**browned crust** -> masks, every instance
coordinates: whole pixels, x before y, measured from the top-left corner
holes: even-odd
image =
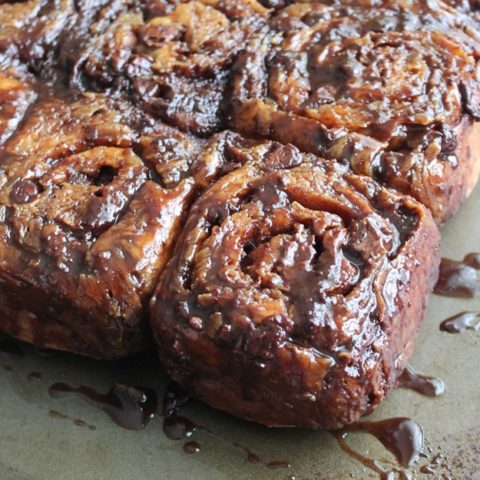
[[[293,350],[287,353],[277,371],[269,371],[267,376],[244,361],[244,357],[239,355],[226,356],[217,345],[188,328],[164,329],[159,321],[155,322],[160,357],[169,374],[197,398],[216,408],[247,420],[273,427],[297,426],[316,429],[321,428],[336,429],[353,422],[380,404],[389,390],[395,385],[414,349],[416,333],[421,324],[429,294],[437,278],[438,268],[439,234],[430,218],[405,247],[405,254],[398,262],[397,268],[411,268],[411,274],[409,280],[398,293],[398,310],[388,326],[389,348],[383,352],[382,361],[376,365],[376,373],[359,381],[349,383],[347,377],[340,375],[328,376],[329,387],[322,398],[311,398],[303,387],[291,380],[296,374],[303,377],[311,376],[324,382],[327,377],[328,364],[297,356]],[[172,365],[170,347],[181,342],[189,356],[193,370],[181,372]]]
[[[405,183],[404,178],[385,180],[386,185],[412,195],[429,208],[437,225],[441,225],[455,214],[474,189],[480,176],[480,122],[465,114],[454,130],[457,145],[451,157],[455,159],[453,164],[441,159],[436,160],[441,166],[440,175],[426,163],[421,174],[420,188],[413,192]],[[236,106],[231,117],[232,126],[246,133],[254,132],[259,136],[269,138],[286,143],[292,143],[304,151],[322,155],[328,152],[330,144],[335,142],[337,132],[326,129],[319,122],[279,110],[260,100],[248,100]],[[384,146],[381,142],[357,135],[359,143],[364,150],[362,161],[373,162]]]
[[[469,117],[464,117],[463,121],[459,124],[456,130],[458,139],[457,143],[458,145],[455,154],[458,160],[458,166],[448,178],[451,186],[451,193],[447,196],[448,202],[445,207],[443,215],[439,215],[443,223],[455,214],[463,203],[473,191],[478,182],[480,174],[480,121],[473,120]]]
[[[114,360],[144,350],[151,342],[143,321],[139,315],[136,319],[130,319],[131,324],[109,322],[107,318],[107,325],[100,326],[98,322],[93,322],[88,313],[81,311],[69,303],[54,302],[44,291],[24,285],[15,285],[13,281],[9,284],[5,280],[0,292],[0,313],[2,320],[2,331],[18,339],[40,347],[71,352],[92,358],[108,360]]]
[[[428,147],[423,151],[424,161],[414,169],[415,181],[410,184],[406,183],[402,175],[397,173],[392,169],[381,182],[404,193],[412,195],[429,208],[437,225],[441,225],[454,215],[472,192],[478,182],[480,171],[480,122],[465,114],[451,132],[451,141],[455,146],[447,147],[432,157]]]
[[[355,378],[347,374],[347,368],[357,368],[360,373],[365,359],[357,357],[349,364],[332,364],[328,356],[323,357],[312,349],[311,355],[291,344],[280,349],[273,360],[266,361],[266,366],[257,366],[251,357],[233,349],[228,351],[206,335],[164,312],[163,305],[153,298],[150,304],[152,324],[161,360],[168,373],[191,394],[214,407],[245,419],[273,427],[290,426],[337,429],[354,421],[377,406],[397,381],[413,351],[416,333],[422,322],[428,297],[438,276],[440,235],[429,211],[406,196],[408,204],[418,213],[418,225],[406,241],[398,255],[374,280],[382,291],[395,291],[395,308],[382,315],[380,320],[386,339],[379,351],[379,357],[369,371]],[[365,351],[365,357],[372,355]]]
[[[113,267],[101,265],[90,276],[56,273],[50,275],[34,266],[26,277],[22,279],[24,261],[20,260],[22,249],[14,245],[3,245],[0,249],[0,300],[1,330],[14,337],[41,347],[69,351],[93,358],[110,360],[123,357],[143,350],[152,343],[144,306],[148,301],[158,278],[170,256],[173,243],[179,232],[192,191],[191,182],[182,184],[176,189],[166,191],[152,182],[148,182],[137,197],[146,202],[135,212],[132,202],[125,218],[134,221],[134,225],[115,225],[104,236],[97,239],[97,243],[106,242],[111,251],[121,251],[125,261],[118,260]],[[146,264],[143,279],[137,270],[139,262]],[[139,278],[135,286],[132,279],[136,274]],[[122,241],[129,247],[122,251]]]

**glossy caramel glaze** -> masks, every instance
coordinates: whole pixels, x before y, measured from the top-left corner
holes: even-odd
[[[473,298],[480,295],[480,280],[478,272],[480,269],[480,254],[476,253],[470,253],[465,256],[463,260],[459,261],[446,258],[442,258],[440,266],[439,278],[434,290],[435,294],[460,298]]]
[[[23,118],[29,106],[36,98],[36,94],[31,85],[34,81],[25,68],[18,65],[11,65],[5,68],[0,67],[0,147],[15,130]]]
[[[264,26],[269,11],[255,0],[244,1],[232,0],[204,0],[183,2],[163,8],[132,8],[121,13],[114,22],[105,29],[101,27],[103,19],[91,25],[89,32],[93,34],[91,40],[75,54],[73,83],[83,88],[107,88],[129,93],[149,111],[181,129],[206,134],[221,128],[220,108],[229,69],[239,51],[244,48],[249,37]]]
[[[25,0],[23,1],[13,1],[1,2],[0,9],[0,63],[3,56],[22,60],[31,67],[38,70],[42,67],[42,63],[47,62],[54,57],[61,35],[64,30],[75,17],[75,0]]]
[[[3,285],[0,295],[3,330],[17,337],[44,347],[65,349],[95,357],[113,358],[142,349],[149,341],[144,314],[144,306],[168,257],[171,244],[178,232],[185,207],[193,191],[192,180],[180,181],[170,189],[154,181],[150,169],[133,150],[138,143],[137,121],[131,109],[109,101],[101,95],[80,95],[76,101],[44,96],[30,111],[21,128],[5,144],[1,166],[0,197],[1,224],[0,275]],[[147,125],[143,129],[158,140],[162,134]],[[165,138],[173,142],[167,129]]]
[[[252,134],[260,134],[293,143],[304,150],[349,163],[356,173],[367,175],[414,196],[430,208],[437,222],[441,223],[452,215],[472,189],[478,178],[480,159],[478,153],[480,130],[478,123],[480,102],[476,61],[479,57],[479,23],[440,2],[409,2],[387,0],[376,3],[375,8],[365,8],[363,1],[340,2],[330,7],[322,3],[294,3],[272,17],[269,31],[256,35],[234,65],[227,102],[230,126]],[[472,147],[466,152],[464,145]]]
[[[414,370],[411,366],[407,365],[401,376],[399,378],[399,387],[402,388],[413,390],[425,396],[434,397],[442,396],[445,392],[446,387],[444,382],[440,378],[432,377],[420,374]]]
[[[135,430],[141,430],[145,428],[157,412],[158,404],[158,400],[155,391],[148,388],[136,387],[129,386],[117,383],[106,393],[102,394],[91,388],[86,386],[72,387],[64,383],[55,383],[49,387],[49,394],[53,399],[77,398],[82,400],[93,407],[105,412],[116,424],[126,429]]]
[[[69,98],[66,93],[50,94],[48,88],[30,108],[26,118],[13,136],[4,143],[0,166],[0,234],[2,241],[0,252],[0,277],[4,285],[0,292],[0,307],[3,312],[1,326],[4,331],[23,340],[45,347],[67,350],[98,358],[117,358],[143,349],[152,342],[144,310],[158,277],[170,256],[172,243],[178,235],[187,209],[194,197],[221,176],[260,156],[266,147],[264,143],[245,139],[233,132],[225,131],[203,140],[181,132],[140,112],[127,103],[94,93],[78,93]]]
[[[429,207],[437,224],[451,215],[473,188],[478,178],[480,141],[478,72],[480,29],[473,2],[352,0],[317,3],[276,0],[36,0],[0,2],[0,329],[41,347],[67,350],[98,358],[117,358],[146,348],[152,341],[151,324],[167,371],[190,393],[219,408],[265,424],[336,428],[353,421],[379,403],[394,384],[410,356],[429,292],[437,276],[439,234],[429,212],[409,194]]]
[[[446,332],[455,334],[463,332],[467,330],[480,331],[480,312],[462,312],[458,314],[448,318],[440,323],[440,330]]]
[[[268,143],[261,158],[226,175],[200,196],[192,208],[171,260],[151,302],[152,322],[162,361],[170,375],[188,391],[215,407],[245,418],[272,426],[289,425],[336,428],[353,421],[379,403],[396,380],[413,348],[414,337],[422,317],[427,295],[437,277],[439,235],[429,212],[414,200],[384,189],[370,179],[343,172],[337,165],[301,153],[294,147]]]
[[[472,13],[477,16],[480,9],[480,2],[477,0],[445,0],[446,3],[460,10]]]
[[[405,468],[410,466],[418,460],[420,456],[424,451],[424,436],[422,428],[417,422],[409,418],[401,417],[394,418],[373,422],[364,421],[355,423],[346,427],[341,433],[354,432],[364,432],[369,433],[376,437],[389,451],[393,453],[401,466]],[[370,462],[366,459],[365,466],[370,467],[374,466],[376,462]],[[381,475],[382,480],[388,480],[388,476]],[[340,446],[343,438],[339,438]],[[348,453],[349,448],[345,449]]]

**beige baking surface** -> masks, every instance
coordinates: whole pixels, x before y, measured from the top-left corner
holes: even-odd
[[[300,479],[342,480],[351,478],[366,479],[378,477],[341,451],[329,433],[298,430],[271,430],[224,415],[198,403],[193,403],[184,410],[185,415],[198,423],[209,427],[216,435],[200,431],[192,437],[201,444],[201,452],[192,456],[182,452],[182,442],[169,441],[162,433],[161,418],[154,419],[145,431],[137,432],[128,431],[116,426],[105,414],[74,399],[58,401],[49,398],[48,385],[62,380],[73,385],[85,384],[104,392],[117,380],[137,385],[152,386],[162,395],[167,379],[155,379],[155,366],[149,371],[139,371],[131,361],[121,365],[96,362],[60,353],[50,358],[42,357],[25,347],[27,354],[25,358],[0,357],[0,480],[96,480],[191,479],[200,480],[231,479],[288,479],[291,474]],[[455,480],[480,480],[480,335],[471,332],[455,335],[439,332],[439,324],[442,319],[464,310],[480,309],[480,300],[459,300],[432,296],[427,314],[411,364],[420,372],[440,377],[446,381],[447,391],[443,397],[431,399],[407,390],[395,390],[371,418],[380,419],[395,416],[409,416],[422,423],[429,446],[436,452],[440,447],[446,454],[452,469],[451,478]],[[443,230],[443,255],[461,259],[465,253],[480,250],[480,225],[478,221],[480,204],[479,188],[460,212]],[[354,448],[373,457],[392,458],[375,439],[363,434],[351,434],[348,441]],[[266,460],[288,460],[293,466],[289,469],[271,470],[260,464],[249,464],[244,453],[230,442],[240,442]],[[72,421],[48,417],[50,408],[95,425],[95,431],[75,426]],[[34,382],[27,380],[27,374],[33,371],[41,372],[42,380]],[[430,479],[444,477],[415,474],[412,478]],[[5,371],[1,364],[13,367],[11,374]]]

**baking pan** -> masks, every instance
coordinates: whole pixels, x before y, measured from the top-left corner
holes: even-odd
[[[182,414],[200,426],[189,439],[174,441],[167,439],[162,430],[162,416],[156,415],[142,431],[127,430],[116,425],[105,412],[76,398],[54,399],[48,392],[53,383],[64,382],[72,386],[86,385],[102,393],[108,391],[115,382],[153,388],[161,399],[168,383],[166,376],[159,376],[154,353],[116,363],[102,363],[63,353],[40,352],[25,344],[17,344],[23,355],[8,342],[0,355],[0,374],[2,387],[0,395],[0,480],[74,480],[193,479],[197,480],[234,479],[374,479],[382,476],[341,449],[335,437],[330,432],[293,429],[268,429],[223,414],[193,400],[182,409]],[[421,424],[425,437],[426,458],[421,457],[418,464],[402,472],[397,471],[384,478],[480,480],[480,333],[474,331],[452,334],[440,331],[440,321],[459,312],[480,310],[480,299],[455,299],[432,295],[411,364],[418,372],[443,379],[447,389],[441,397],[429,398],[409,389],[398,389],[390,393],[387,399],[368,419],[373,421],[395,417],[409,417]],[[443,256],[460,260],[468,252],[480,251],[480,226],[477,221],[480,195],[478,188],[458,215],[443,228]],[[377,461],[387,470],[397,470],[394,457],[373,437],[364,433],[349,433],[344,440],[352,450]],[[184,449],[197,452],[187,454]],[[187,440],[195,443],[185,446]]]

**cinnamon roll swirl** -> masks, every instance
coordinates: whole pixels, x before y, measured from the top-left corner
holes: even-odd
[[[191,209],[188,219],[150,305],[151,321],[163,365],[171,376],[191,394],[217,408],[249,420],[272,426],[292,426],[336,428],[353,421],[376,406],[395,383],[413,349],[415,333],[421,322],[427,297],[437,276],[438,264],[439,233],[428,210],[412,198],[384,188],[368,178],[350,173],[338,165],[301,153],[294,147],[267,142],[261,156],[224,176],[200,196]]]
[[[478,26],[465,15],[440,2],[413,2],[412,8],[400,7],[404,2],[384,1],[376,8],[365,8],[361,2],[350,2],[353,6],[327,6],[321,3],[292,5],[280,11],[270,20],[271,32],[254,37],[234,65],[228,102],[230,126],[241,131],[295,144],[303,150],[341,161],[348,161],[356,173],[367,175],[386,185],[412,195],[430,208],[437,223],[442,223],[454,213],[476,184],[480,168],[480,127],[478,122],[480,111],[479,71],[477,66],[479,38]]]

